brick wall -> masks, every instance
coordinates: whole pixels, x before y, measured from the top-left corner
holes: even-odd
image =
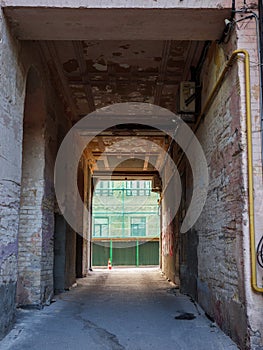
[[[23,48],[24,53],[23,60],[25,66],[30,67],[34,66],[33,71],[39,76],[31,81],[31,67],[28,74],[24,116],[24,126],[23,171],[19,237],[19,265],[18,304],[25,305],[42,305],[49,302],[53,294],[54,234],[54,204],[55,198],[53,180],[53,171],[58,146],[58,134],[69,127],[67,119],[64,114],[63,107],[51,82],[47,66],[42,64],[39,48],[37,43],[24,43]],[[27,113],[30,117],[27,122]]]
[[[57,147],[58,125],[66,131],[69,127],[68,120],[65,116],[64,109],[50,80],[48,70],[39,53],[38,43],[18,43],[12,38],[1,12],[0,17],[1,34],[0,47],[0,234],[1,238],[0,245],[0,338],[4,335],[12,323],[15,313],[17,285],[17,276],[19,271],[18,296],[19,304],[42,304],[51,298],[53,291],[53,258],[54,209],[53,170]],[[29,104],[40,104],[31,109],[33,118],[27,126],[28,120],[24,119],[24,107],[27,73],[33,65],[40,76],[42,97],[34,95],[39,88],[33,83],[27,93],[33,95]],[[24,160],[24,168],[25,174],[23,178],[21,198],[20,193],[22,177],[22,150],[27,156]],[[25,131],[23,136],[23,121],[25,121]],[[24,137],[24,150],[22,146]]]
[[[251,264],[248,220],[247,183],[246,124],[244,72],[243,60],[239,59],[232,67],[209,111],[199,129],[197,134],[205,152],[209,168],[209,188],[207,201],[204,209],[195,227],[199,237],[198,252],[198,300],[208,314],[214,318],[221,328],[244,348],[261,349],[263,343],[261,331],[263,327],[262,314],[262,296],[253,292],[250,280],[250,268]],[[259,105],[259,92],[257,48],[254,18],[239,23],[233,32],[230,40],[227,44],[213,45],[210,50],[202,72],[203,94],[203,103],[220,73],[225,62],[236,48],[246,48],[251,56],[251,85],[254,161],[254,190],[256,215],[255,219],[257,240],[262,232],[262,186]],[[261,281],[263,271],[258,271],[258,280]]]
[[[41,282],[42,235],[43,231],[42,224],[43,220],[42,209],[42,204],[44,193],[45,142],[44,136],[45,110],[45,98],[40,76],[34,68],[31,68],[27,76],[27,82],[23,123],[22,171],[20,211],[18,246],[18,304],[26,305],[29,304],[40,304],[41,292],[39,287]]]
[[[263,344],[262,333],[263,326],[262,313],[262,295],[254,292],[251,286],[251,265],[248,211],[246,125],[246,104],[245,97],[244,64],[241,55],[230,69],[218,93],[197,132],[197,136],[204,150],[208,165],[209,175],[209,185],[207,201],[199,219],[192,229],[176,238],[171,256],[167,253],[162,258],[162,268],[170,279],[177,281],[179,274],[181,290],[195,297],[207,313],[214,318],[218,325],[240,345],[242,349],[262,349]],[[202,93],[202,106],[205,102],[221,73],[225,63],[235,49],[243,48],[248,50],[251,60],[251,96],[253,140],[253,158],[256,240],[258,242],[263,232],[262,197],[261,130],[260,131],[258,58],[255,19],[247,19],[236,25],[226,43],[213,43],[210,47],[201,73]],[[185,159],[179,169],[183,186],[182,201],[174,224],[175,236],[190,203],[191,191],[191,183],[189,169]],[[258,286],[262,285],[262,270],[258,269]],[[163,200],[163,213],[168,208]],[[174,160],[178,157],[176,148]],[[163,237],[167,239],[168,229]],[[238,14],[237,19],[242,17]]]
[[[244,150],[242,143],[242,127],[240,119],[240,86],[237,65],[233,65],[199,129],[197,135],[205,153],[209,171],[209,185],[207,201],[201,215],[194,228],[198,235],[198,275],[197,286],[198,300],[206,312],[215,319],[219,326],[237,342],[241,344],[246,344],[247,324],[244,289],[243,248],[242,213],[244,209],[244,182],[242,174],[242,154]],[[215,82],[218,78],[223,66],[229,55],[235,48],[235,38],[227,45],[220,45],[214,44],[210,49],[202,72],[203,94],[203,102],[207,98]]]
[[[21,152],[20,152],[22,137],[22,121],[21,116],[23,112],[23,101],[24,97],[23,84],[24,74],[18,61],[18,53],[19,45],[12,40],[7,28],[1,9],[0,12],[0,99],[0,238],[1,236],[0,244],[0,339],[9,327],[14,317],[15,305],[15,299],[17,276],[17,240],[20,188],[21,166]]]
[[[252,120],[253,146],[253,166],[254,188],[255,224],[256,243],[258,242],[263,232],[263,185],[262,180],[261,139],[260,113],[259,106],[259,98],[260,90],[259,85],[258,52],[256,30],[256,24],[255,19],[241,21],[237,29],[237,39],[238,47],[246,49],[250,53],[251,77],[251,98]],[[245,292],[247,308],[248,327],[251,349],[263,349],[263,320],[262,315],[263,303],[262,294],[253,291],[251,285],[251,264],[248,215],[247,188],[246,190],[246,200],[243,215],[243,234],[245,281]],[[241,97],[241,119],[244,132],[243,137],[245,141],[246,134],[245,132],[246,128],[245,123],[246,118],[245,105],[245,92],[242,87],[240,97]],[[246,154],[243,152],[242,169],[244,176],[244,182],[247,183],[247,163]],[[263,287],[263,269],[258,267],[257,272],[258,287]],[[239,68],[240,86],[244,87],[244,68],[240,61]],[[253,9],[253,2],[247,2]],[[237,15],[237,19],[241,19],[241,15]]]

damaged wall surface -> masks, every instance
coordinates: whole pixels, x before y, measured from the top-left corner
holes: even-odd
[[[231,67],[197,132],[197,136],[205,152],[209,170],[209,187],[207,201],[202,213],[193,229],[185,234],[179,234],[181,222],[189,205],[189,199],[187,194],[191,189],[191,180],[186,189],[186,197],[182,196],[181,208],[174,221],[175,229],[175,242],[170,253],[164,254],[162,267],[169,279],[181,284],[181,290],[195,297],[210,317],[214,318],[218,325],[243,348],[259,349],[262,345],[262,319],[259,314],[262,310],[262,297],[255,292],[251,292],[250,269],[251,263],[248,220],[247,185],[247,152],[245,83],[244,78],[244,62],[241,57]],[[234,50],[241,48],[247,49],[251,56],[251,85],[254,171],[257,238],[258,243],[262,229],[262,215],[259,208],[261,208],[262,182],[261,147],[259,109],[259,81],[258,70],[254,69],[253,62],[258,62],[257,42],[255,33],[256,27],[255,20],[250,18],[236,28],[227,44],[215,45],[210,46],[202,71],[200,78],[202,86],[202,102],[205,103],[221,73],[222,69]],[[191,175],[191,170],[187,164],[181,164],[182,183],[188,182]],[[258,270],[259,282],[262,272]],[[196,244],[197,254],[192,249]],[[171,235],[168,229],[165,235]],[[237,327],[236,319],[240,320]],[[165,212],[165,202],[162,208]],[[175,161],[179,158],[175,155]]]
[[[36,45],[22,44],[13,39],[1,10],[1,87],[0,91],[1,101],[0,105],[1,113],[0,123],[1,155],[0,160],[1,175],[0,179],[1,185],[1,208],[0,223],[1,227],[0,258],[1,299],[0,297],[1,322],[0,337],[4,335],[12,322],[14,318],[16,303],[23,305],[41,305],[48,301],[53,294],[53,254],[54,208],[53,170],[58,143],[57,134],[58,124],[62,124],[67,131],[69,126],[67,117],[65,118],[63,105],[56,96],[56,93],[45,75],[47,71],[39,55],[39,50]]]
[[[22,118],[23,112],[24,90],[23,82],[24,74],[18,59],[18,53],[19,45],[12,39],[8,30],[1,9],[0,16],[1,37],[0,48],[0,57],[1,61],[0,70],[1,74],[0,105],[1,116],[0,121],[0,137],[1,141],[0,156],[0,167],[1,171],[0,182],[0,218],[1,237],[0,248],[0,289],[1,293],[0,298],[0,336],[2,337],[6,332],[14,318],[17,274],[17,259],[19,211],[20,193],[21,169]]]
[[[207,201],[199,219],[189,231],[182,234],[180,229],[190,204],[194,188],[192,166],[182,155],[181,148],[160,130],[130,124],[123,126],[118,125],[97,135],[94,130],[87,130],[95,136],[80,158],[78,173],[78,184],[81,197],[89,211],[89,216],[80,208],[75,208],[83,229],[83,238],[68,225],[57,205],[54,190],[54,168],[57,152],[64,137],[71,127],[89,113],[111,104],[127,102],[150,103],[177,113],[179,85],[181,81],[195,81],[198,88],[196,99],[197,109],[202,110],[233,51],[237,49],[247,49],[250,55],[254,190],[256,237],[257,243],[263,233],[261,140],[258,53],[255,18],[244,13],[236,14],[237,23],[222,37],[226,18],[231,19],[232,1],[159,1],[152,5],[147,1],[103,1],[55,2],[6,0],[1,2],[0,25],[0,296],[0,338],[4,336],[14,321],[16,306],[41,307],[50,303],[53,294],[70,288],[78,277],[86,276],[91,265],[90,240],[92,236],[91,212],[92,206],[93,179],[105,176],[114,171],[124,178],[138,176],[149,179],[162,175],[163,183],[158,190],[161,194],[161,267],[168,278],[199,302],[206,313],[243,349],[260,350],[263,346],[262,295],[251,288],[251,262],[248,213],[246,104],[243,55],[239,55],[230,66],[207,111],[201,116],[196,135],[204,151],[208,166],[209,182]],[[176,182],[159,149],[168,153],[178,166],[182,187],[181,203],[178,213],[173,217],[174,198]],[[198,120],[196,113],[180,116],[193,130]],[[236,1],[236,9],[244,10],[244,1]],[[189,24],[189,28],[180,27],[179,17]],[[263,275],[259,268],[256,275],[260,286]],[[250,3],[246,11],[256,11],[255,4]],[[121,19],[119,24],[114,16],[117,12]],[[203,18],[210,18],[205,26]],[[147,142],[153,142],[148,150]],[[100,25],[105,18],[105,26]]]

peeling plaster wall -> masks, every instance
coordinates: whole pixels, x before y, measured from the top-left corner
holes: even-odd
[[[18,245],[18,270],[19,274],[18,283],[18,304],[26,305],[29,304],[40,304],[40,292],[39,288],[41,281],[41,272],[40,268],[41,264],[42,242],[42,214],[43,184],[43,176],[44,160],[40,158],[44,156],[44,140],[36,134],[33,129],[33,132],[28,132],[24,133],[24,145],[23,152],[25,153],[23,159],[23,177],[21,185],[21,202]]]
[[[25,75],[18,59],[19,45],[11,38],[0,8],[0,338],[4,335],[9,328],[14,318],[15,310],[15,300],[17,277],[17,240],[19,216],[20,188],[21,172],[21,152],[24,93],[24,79]]]
[[[209,174],[209,185],[207,201],[195,228],[198,235],[198,278],[197,282],[198,294],[198,300],[206,312],[213,317],[219,326],[238,343],[244,345],[247,341],[247,322],[245,300],[244,283],[242,215],[244,208],[245,196],[244,181],[242,175],[242,153],[245,152],[242,135],[243,131],[240,118],[240,86],[237,65],[233,65],[197,133],[207,159]],[[210,48],[202,73],[203,91],[203,102],[205,101],[218,78],[228,55],[235,49],[236,44],[235,37],[227,46],[223,45],[219,46],[215,44]]]
[[[253,164],[254,186],[255,225],[256,244],[263,234],[263,194],[261,148],[261,130],[260,121],[259,98],[260,91],[259,84],[258,56],[256,35],[255,32],[255,20],[241,22],[237,29],[237,37],[238,47],[247,49],[250,55],[251,69],[251,98],[252,120],[253,148]],[[252,350],[261,350],[263,346],[263,295],[252,290],[251,283],[251,265],[248,214],[248,204],[246,195],[246,200],[243,215],[243,236],[245,280],[245,291],[247,310],[248,324],[249,342]],[[246,118],[245,103],[244,78],[244,69],[242,63],[240,62],[238,71],[241,89],[241,117],[244,134],[243,139],[246,137],[245,132],[246,128],[245,123]],[[244,175],[244,183],[247,183],[247,159],[244,151],[242,155],[243,160],[242,164],[243,166],[242,170]],[[258,266],[257,273],[258,286],[263,288],[263,269]]]
[[[201,125],[197,134],[205,152],[208,161],[210,181],[207,203],[199,220],[187,237],[191,240],[191,235],[196,235],[198,270],[194,277],[197,277],[197,296],[198,300],[207,313],[215,318],[220,327],[245,349],[259,350],[263,348],[262,333],[263,326],[262,311],[263,303],[262,296],[253,292],[250,283],[250,262],[247,194],[245,105],[244,94],[244,71],[242,62],[233,66],[218,95]],[[36,65],[42,77],[46,98],[46,119],[41,137],[42,166],[37,198],[38,210],[31,218],[38,220],[39,236],[29,235],[28,240],[36,239],[31,245],[38,250],[37,283],[36,288],[28,288],[33,297],[26,297],[27,303],[36,302],[42,304],[51,297],[53,290],[53,251],[54,211],[53,171],[57,142],[58,129],[62,126],[67,131],[68,125],[61,105],[49,79],[47,68],[37,53],[36,44],[30,43],[19,44],[11,38],[1,12],[0,19],[0,177],[0,338],[7,331],[14,317],[17,276],[18,234],[22,153],[24,97],[26,73],[32,64]],[[261,154],[258,100],[259,94],[255,24],[252,19],[238,24],[228,45],[215,45],[211,47],[202,73],[203,91],[203,103],[210,92],[222,69],[224,63],[235,48],[240,47],[247,48],[251,55],[253,134],[256,223],[257,241],[263,229]],[[177,281],[179,273],[178,254],[179,250],[174,235],[180,222],[180,216],[176,220],[165,227],[163,233],[163,257],[162,266],[171,280]],[[75,234],[68,228],[67,241],[68,259],[65,263],[66,279],[66,287],[75,282]],[[163,203],[162,211],[166,213],[169,222],[168,203]],[[36,135],[28,133],[29,137],[39,144]],[[258,276],[260,281],[263,273],[259,269]],[[190,261],[185,272],[194,263]],[[225,1],[221,4],[229,5],[230,1]],[[21,216],[29,214],[26,210]],[[239,6],[243,5],[243,1],[239,1]],[[101,2],[100,6],[105,6],[105,2]]]
[[[53,171],[57,147],[57,139],[59,124],[64,130],[68,130],[70,126],[59,98],[51,83],[48,70],[41,58],[37,43],[17,43],[10,34],[5,20],[0,12],[0,128],[0,269],[0,338],[7,332],[14,319],[16,302],[16,292],[19,304],[31,304],[40,305],[48,302],[53,293],[53,260],[54,206]],[[36,119],[41,125],[37,134],[32,124],[23,135],[24,107],[27,73],[33,65],[40,74],[43,90],[44,118],[36,112]],[[23,151],[29,153],[28,164],[24,164],[28,172],[24,178],[20,212],[20,195],[22,176],[22,152],[23,136],[27,144]],[[19,214],[21,235],[18,245],[19,219]],[[18,267],[20,278],[17,294],[17,284]],[[18,263],[18,250],[20,255],[19,266]]]
[[[208,164],[210,178],[208,195],[205,207],[198,221],[194,227],[198,235],[198,301],[207,313],[216,320],[219,326],[239,344],[242,349],[262,349],[263,343],[262,335],[263,323],[262,317],[263,305],[263,297],[252,291],[250,279],[250,268],[251,264],[249,234],[247,194],[247,175],[245,90],[244,79],[244,67],[242,59],[233,65],[218,94],[197,133],[199,139],[205,152]],[[228,44],[214,45],[210,48],[202,73],[203,93],[202,100],[205,101],[220,73],[225,62],[236,48],[245,48],[249,51],[251,58],[251,87],[253,130],[255,198],[257,241],[262,231],[262,180],[260,150],[260,129],[258,111],[259,105],[257,55],[255,24],[254,20],[246,20],[237,26]],[[259,282],[263,271],[258,271]]]
[[[45,100],[41,79],[35,68],[30,68],[27,78],[25,97],[25,101],[23,123],[22,163],[20,213],[18,243],[18,280],[17,301],[19,305],[36,304],[40,304],[40,298],[41,292],[39,288],[41,281],[41,265],[43,225],[42,208],[42,202],[44,194],[44,178],[45,156],[44,124],[46,119]]]
[[[177,236],[184,216],[190,202],[189,198],[191,183],[187,165],[184,161],[179,169],[183,188],[181,205],[175,219],[175,241],[171,248],[172,255],[163,251],[162,267],[168,278],[176,282],[179,274],[181,291],[196,298],[208,315],[215,319],[218,325],[240,345],[241,349],[261,350],[263,346],[262,328],[263,296],[253,291],[251,285],[251,265],[249,231],[247,185],[246,109],[243,61],[241,57],[231,68],[208,112],[200,125],[197,135],[205,153],[208,164],[209,178],[208,197],[202,213],[194,227],[184,235]],[[234,30],[228,43],[219,45],[214,42],[209,50],[201,75],[202,87],[202,105],[206,101],[221,73],[225,63],[236,48],[244,48],[249,51],[251,62],[251,95],[253,142],[253,158],[256,242],[258,242],[263,232],[262,200],[263,196],[262,183],[261,144],[259,104],[259,78],[255,21],[250,19],[240,23]],[[258,268],[258,285],[262,286],[262,269]],[[163,234],[163,247],[169,233],[169,226]],[[167,207],[165,201],[162,208],[164,213]]]
[[[58,135],[69,128],[69,124],[63,110],[61,102],[50,80],[49,72],[41,57],[38,44],[27,42],[22,45],[23,52],[21,58],[27,69],[33,66],[39,73],[39,79],[41,83],[40,89],[42,93],[42,97],[37,99],[37,96],[33,97],[36,107],[30,110],[31,114],[36,114],[37,125],[30,139],[34,141],[34,137],[39,139],[31,143],[31,150],[24,149],[23,159],[27,159],[29,169],[29,173],[23,178],[25,182],[22,187],[22,193],[25,186],[25,195],[21,199],[21,204],[23,204],[23,200],[28,201],[25,213],[21,213],[20,225],[22,230],[19,234],[24,232],[23,237],[20,241],[19,248],[20,255],[19,264],[20,273],[19,274],[18,303],[24,305],[42,305],[49,303],[54,291],[53,282],[54,248],[54,223],[55,199],[53,179],[54,175],[53,173],[57,150],[61,140]],[[37,177],[37,181],[30,183],[30,191],[27,190],[27,185],[33,177]],[[29,193],[36,194],[39,200],[36,203]],[[24,137],[26,137],[29,129],[25,122]],[[27,248],[21,250],[23,243]],[[40,172],[38,177],[36,172]],[[32,93],[36,94],[35,89]]]

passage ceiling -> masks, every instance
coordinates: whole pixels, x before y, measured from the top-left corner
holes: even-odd
[[[127,102],[141,102],[155,104],[174,112],[176,108],[179,82],[190,79],[191,67],[197,67],[204,47],[203,41],[140,40],[87,40],[83,41],[40,41],[41,51],[50,69],[53,80],[65,102],[70,117],[74,123],[93,111],[112,104]],[[160,148],[167,150],[169,143],[165,134],[159,131],[146,130],[142,131],[137,127],[111,131],[103,135],[98,136],[91,142],[86,151],[86,155],[94,171],[106,172],[110,171],[137,172],[152,173],[161,168],[164,156],[160,153]],[[122,139],[121,147],[112,147]],[[146,140],[152,140],[152,145],[147,144]],[[128,123],[133,121],[126,120],[122,123]],[[158,145],[159,149],[155,148],[154,144]]]
[[[50,5],[48,0],[42,0],[38,5],[38,0],[4,0],[4,11],[16,37],[22,40],[38,40],[42,54],[48,64],[55,85],[64,103],[67,113],[73,124],[92,111],[111,104],[125,102],[142,102],[155,104],[175,112],[179,82],[191,79],[191,67],[197,67],[206,40],[215,40],[221,37],[224,27],[224,19],[230,17],[232,1],[224,0],[220,1],[196,0],[198,1],[176,0],[140,1],[136,0],[124,1],[113,0],[70,1],[54,0]],[[86,150],[86,155],[92,162],[93,170],[102,171],[112,171],[116,166],[126,172],[133,171],[152,172],[161,166],[163,158],[154,144],[167,151],[169,143],[165,134],[161,132],[151,134],[152,130],[144,130],[143,136],[137,126],[133,131],[128,128],[125,135],[109,133],[95,137]],[[123,141],[121,147],[114,149],[113,144],[119,138]],[[130,153],[130,161],[124,161],[122,166],[118,165],[122,159],[126,159]],[[149,147],[146,140],[150,140],[154,143]]]
[[[41,42],[42,51],[49,65],[55,79],[59,83],[61,91],[67,98],[69,106],[76,120],[85,115],[95,110],[113,103],[128,102],[144,102],[159,105],[172,111],[176,109],[176,98],[179,82],[189,79],[190,66],[196,67],[205,43],[198,41],[146,41],[142,40],[132,41],[128,40],[114,41],[49,41]]]
[[[38,0],[34,1],[26,0],[4,0],[4,11],[10,22],[17,38],[24,40],[116,40],[128,39],[133,40],[139,39],[146,40],[215,40],[220,38],[224,24],[224,19],[230,17],[232,4],[231,0],[212,1],[208,0],[176,0],[136,1],[132,0],[122,1],[115,0],[99,1],[62,1]]]

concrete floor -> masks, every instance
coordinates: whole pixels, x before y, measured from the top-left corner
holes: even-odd
[[[41,310],[18,310],[18,320],[14,328],[0,344],[0,350],[23,350],[35,349],[42,350],[61,349],[115,350],[166,349],[187,350],[191,349],[210,350],[218,350],[237,349],[236,345],[210,321],[206,317],[200,307],[191,302],[188,297],[180,294],[172,285],[168,283],[157,268],[131,269],[122,268],[110,270],[95,270],[86,278],[78,281],[78,287],[56,297],[56,302]],[[179,320],[174,318],[184,313],[194,314],[196,318],[191,320]]]

